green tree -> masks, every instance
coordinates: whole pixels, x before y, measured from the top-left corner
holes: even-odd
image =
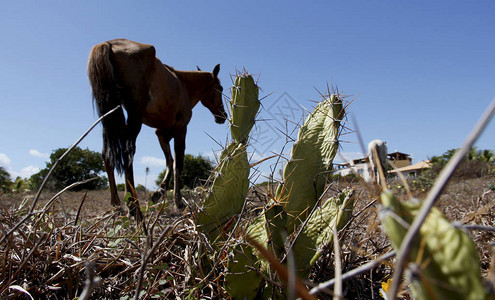
[[[495,151],[491,150],[478,150],[477,147],[472,147],[466,156],[466,161],[478,161],[491,162],[495,162]],[[451,159],[457,150],[458,149],[450,149],[445,152],[439,156],[434,156],[430,158],[431,162],[435,165],[439,165],[443,166]]]
[[[107,178],[99,175],[104,171],[104,164],[100,153],[92,151],[88,149],[82,149],[76,146],[56,167],[46,185],[47,189],[61,189],[73,183],[93,178],[95,179],[87,183],[75,187],[74,190],[79,190],[86,189],[93,190],[106,188],[108,184]],[[30,177],[31,189],[38,189],[51,168],[54,164],[67,150],[67,148],[60,148],[53,151],[50,157],[50,162],[46,163],[46,168]]]
[[[479,150],[478,153],[478,159],[482,161],[489,162],[495,162],[495,151],[486,149],[484,150]]]
[[[117,191],[125,191],[125,185],[124,183],[120,183],[116,185],[117,189]]]
[[[146,189],[144,185],[140,184],[138,184],[135,189],[137,193],[138,192],[146,192]]]
[[[26,191],[29,187],[29,185],[28,181],[18,176],[15,180],[12,185],[12,190],[17,193]]]
[[[210,174],[213,169],[213,163],[207,158],[201,155],[195,156],[190,154],[186,154],[184,158],[184,167],[182,173],[182,182],[184,187],[193,188],[202,185],[204,181],[208,178]],[[165,175],[166,169],[159,174],[157,180],[154,182],[159,186]]]
[[[430,158],[429,159],[434,166],[444,166],[450,159],[455,153],[458,150],[456,149],[451,149],[449,150],[448,150],[441,155],[439,156],[434,156]]]
[[[135,187],[135,191],[138,192],[145,192],[146,190],[145,186],[141,185],[143,184],[139,184]],[[116,185],[117,189],[117,191],[125,191],[125,185],[124,183],[120,183]]]
[[[11,179],[10,174],[2,167],[0,167],[0,191],[3,192],[9,192],[11,189],[12,182]]]
[[[477,147],[473,147],[467,154],[464,161],[457,168],[453,175],[454,178],[469,178],[482,177],[486,175],[493,174],[495,171],[495,151],[491,150],[478,150]],[[441,170],[453,156],[458,149],[451,149],[438,156],[434,156],[430,158],[432,165],[430,172],[433,177],[436,177]]]

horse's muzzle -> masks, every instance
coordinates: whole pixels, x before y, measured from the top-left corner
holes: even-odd
[[[221,124],[225,123],[227,116],[227,115],[224,108],[222,107],[221,106],[218,113],[214,114],[215,120],[215,121],[217,124]]]
[[[217,124],[221,124],[225,123],[226,119],[226,117],[224,116],[220,116],[216,115],[215,117],[215,121]]]

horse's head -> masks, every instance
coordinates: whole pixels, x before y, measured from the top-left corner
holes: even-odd
[[[209,109],[215,118],[215,122],[219,124],[223,124],[227,117],[224,107],[223,102],[223,89],[218,78],[218,74],[220,69],[220,65],[218,63],[215,67],[212,73],[211,72],[213,80],[211,85],[207,89],[201,101],[203,105]]]

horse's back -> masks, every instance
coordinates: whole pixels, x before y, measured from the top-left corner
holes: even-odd
[[[125,39],[116,39],[105,42],[111,45],[112,51],[114,53],[117,55],[123,55],[129,57],[150,57],[154,58],[156,53],[155,49],[153,45],[145,44]]]
[[[156,52],[154,46],[140,43],[124,39],[116,39],[105,42],[111,46],[111,60],[114,67],[114,74],[120,84],[128,88],[128,91],[132,98],[142,98],[146,99],[154,67],[155,69]],[[145,104],[139,104],[135,103],[135,105],[140,106]],[[129,107],[130,103],[123,103],[128,105]]]
[[[114,39],[95,46],[95,48],[101,45],[109,45],[111,50],[109,55],[116,81],[120,87],[125,89],[119,94],[128,113],[138,112],[144,123],[150,127],[168,129],[177,126],[177,122],[187,124],[191,116],[189,100],[183,84],[172,67],[164,64],[157,58],[154,46],[125,39]]]
[[[183,85],[180,80],[176,75],[173,68],[163,64],[157,57],[154,67],[149,88],[149,98],[143,116],[143,122],[150,127],[168,130],[178,125],[183,126],[187,125],[191,117],[190,104],[188,97]]]
[[[133,86],[137,84],[136,80],[147,79],[150,75],[155,64],[155,56],[156,52],[154,46],[140,43],[124,39],[117,39],[106,42],[111,45],[112,59],[120,80],[127,85]]]

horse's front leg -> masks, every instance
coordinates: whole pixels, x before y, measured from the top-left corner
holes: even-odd
[[[174,198],[177,208],[181,209],[185,207],[184,202],[183,204],[181,192],[182,183],[181,176],[184,164],[185,143],[186,133],[186,128],[184,128],[178,132],[174,139],[174,150],[175,154],[174,169]]]
[[[160,130],[156,130],[156,134],[158,138],[163,152],[165,156],[166,162],[166,168],[165,175],[162,181],[159,186],[159,189],[154,192],[151,199],[155,203],[157,203],[170,187],[170,181],[172,177],[173,171],[174,160],[171,153],[170,142],[172,135],[164,131]]]
[[[118,195],[117,190],[115,179],[114,168],[108,158],[104,157],[103,156],[104,164],[104,168],[107,174],[110,188],[111,202],[112,206],[120,207],[121,203]],[[105,151],[102,152],[105,153]]]

